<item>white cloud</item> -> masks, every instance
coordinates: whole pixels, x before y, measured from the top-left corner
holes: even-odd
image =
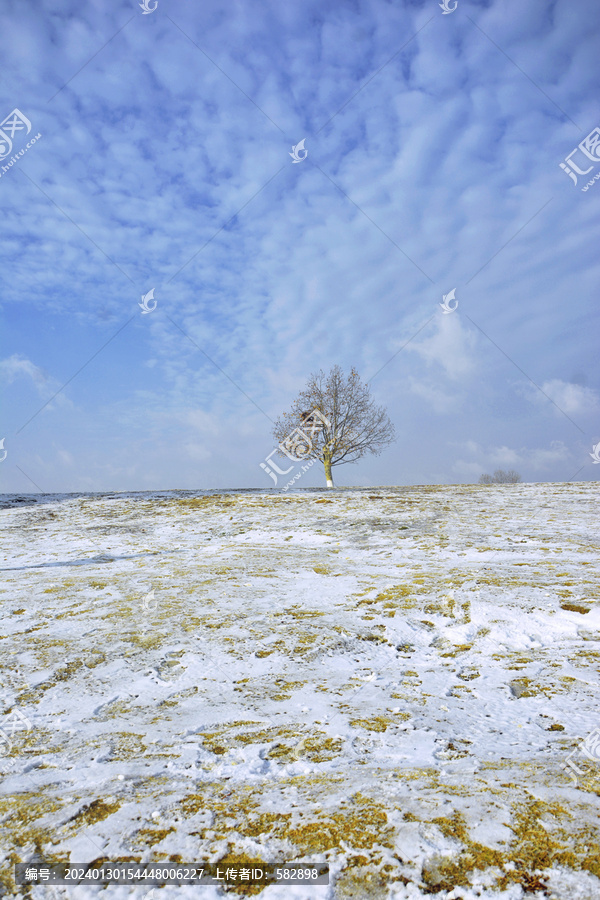
[[[457,460],[452,466],[452,471],[455,472],[462,477],[474,482],[478,481],[479,477],[482,473],[482,468],[479,464],[461,460]]]
[[[476,335],[471,331],[467,331],[456,312],[448,315],[440,314],[435,321],[435,333],[430,338],[417,339],[409,344],[406,349],[416,352],[429,364],[437,364],[443,368],[447,377],[456,380],[463,378],[474,373],[476,369],[475,350],[477,339]]]
[[[518,449],[505,446],[491,447],[485,448],[472,441],[468,441],[462,444],[463,449],[479,458],[479,463],[459,458],[453,465],[453,471],[465,476],[472,476],[476,481],[482,472],[492,474],[496,468],[507,469],[515,469],[525,478],[524,469],[534,476],[539,473],[543,473],[562,464],[573,463],[576,457],[572,450],[560,440],[550,441],[550,447],[532,448],[522,447]]]
[[[18,377],[23,376],[30,379],[38,389],[48,388],[50,380],[49,376],[39,367],[30,360],[17,354],[13,355],[0,361],[0,377],[5,382],[9,384],[13,383]]]
[[[52,377],[28,358],[18,354],[14,354],[0,361],[0,380],[4,383],[9,385],[22,378],[34,386],[40,398],[46,401],[53,400],[44,407],[44,412],[56,409],[56,407],[73,409],[73,403],[61,389],[62,385],[56,378]]]
[[[489,453],[488,456],[489,463],[496,467],[502,468],[506,466],[511,467],[521,464],[523,461],[522,453],[502,445]]]
[[[213,0],[198,9],[182,0],[170,0],[170,16],[215,60],[220,70],[159,11],[118,32],[106,4],[58,0],[59,14],[39,17],[30,5],[13,0],[0,9],[5,91],[46,137],[23,160],[32,182],[12,171],[1,178],[6,239],[0,250],[3,313],[26,356],[15,354],[0,364],[10,417],[20,426],[25,392],[34,388],[45,401],[79,370],[66,392],[78,400],[78,417],[48,416],[44,435],[35,427],[23,432],[30,454],[54,440],[75,458],[71,484],[121,477],[126,487],[195,482],[197,470],[217,484],[257,483],[256,463],[272,448],[271,422],[304,385],[309,373],[337,363],[375,381],[376,401],[389,408],[401,439],[372,467],[342,468],[346,477],[426,480],[452,468],[442,449],[456,442],[470,467],[548,465],[549,476],[559,478],[565,461],[551,441],[580,441],[580,433],[529,383],[527,407],[505,388],[520,366],[582,427],[593,430],[581,417],[598,413],[596,313],[598,203],[578,192],[557,165],[579,136],[549,98],[571,113],[585,135],[597,123],[592,0],[581,0],[575,17],[567,1],[490,0],[472,14],[504,53],[474,26],[455,32],[462,14],[432,19],[423,4],[274,4],[263,23],[239,2],[232,18]],[[160,305],[154,314],[142,317],[137,303],[152,286]],[[167,316],[180,325],[241,389],[237,388],[180,333]],[[96,445],[111,447],[114,472],[93,461]],[[455,286],[459,308],[445,317],[437,303]],[[305,137],[308,161],[293,166],[288,151]],[[590,389],[552,377],[577,371]],[[142,463],[130,470],[131,447],[143,448]],[[514,59],[540,86],[540,91],[507,57]],[[432,321],[399,353],[400,348],[436,313]],[[46,99],[79,72],[49,105]],[[249,96],[278,123],[274,127]],[[268,414],[261,416],[242,390]],[[189,453],[208,463],[195,467]]]
[[[437,413],[451,413],[457,406],[459,402],[459,398],[457,394],[450,394],[440,385],[432,385],[417,381],[415,378],[409,377],[409,388],[412,393],[421,398]]]
[[[221,430],[218,419],[215,415],[207,413],[200,409],[192,409],[186,411],[181,417],[194,431],[198,431],[203,435],[217,436]]]
[[[211,458],[212,454],[211,451],[197,444],[189,443],[185,443],[183,448],[187,457],[196,462],[203,462]]]
[[[57,456],[64,465],[69,467],[73,467],[75,463],[75,459],[73,455],[68,451],[60,448],[57,452]]]
[[[600,395],[593,389],[556,379],[543,382],[541,386],[543,391],[548,395],[561,410],[570,415],[594,413],[600,409]]]
[[[550,469],[558,463],[566,462],[575,458],[571,450],[561,441],[552,441],[549,448],[542,448],[530,451],[529,462],[535,470],[541,471]]]

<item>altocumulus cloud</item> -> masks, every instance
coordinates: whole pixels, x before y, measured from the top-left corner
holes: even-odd
[[[329,9],[313,1],[285,5],[160,2],[154,14],[143,16],[136,3],[11,2],[0,11],[6,112],[19,107],[43,137],[0,182],[2,215],[4,437],[10,452],[0,471],[5,491],[29,487],[20,469],[46,490],[272,486],[258,465],[272,448],[271,423],[316,369],[355,365],[396,424],[398,442],[381,457],[339,470],[342,484],[470,481],[511,454],[529,481],[597,477],[586,453],[599,438],[596,287],[599,186],[581,194],[558,165],[597,124],[599,10],[592,0],[468,3],[444,17],[436,2],[372,2]],[[448,316],[438,308],[443,295],[455,287],[459,306]],[[143,316],[137,304],[152,287],[159,305]],[[309,157],[294,165],[288,153],[304,137]],[[303,477],[302,486],[322,483],[316,466]],[[55,391],[61,391],[41,416],[35,413]]]

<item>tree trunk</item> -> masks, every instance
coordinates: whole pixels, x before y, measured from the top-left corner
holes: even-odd
[[[332,475],[331,461],[331,457],[325,454],[323,459],[324,465],[327,484],[327,488],[333,488],[334,486]]]

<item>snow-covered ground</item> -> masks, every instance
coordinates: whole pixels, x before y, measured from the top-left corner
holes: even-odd
[[[330,886],[263,888],[263,900],[290,898],[493,898],[550,897],[584,900],[600,897],[598,693],[600,662],[598,483],[488,486],[432,486],[282,493],[241,491],[1,497],[1,548],[0,729],[18,712],[28,723],[0,748],[0,894],[41,897],[143,897],[147,889],[129,886],[13,889],[12,863],[135,859],[140,861],[297,860],[331,863]],[[226,894],[218,887],[164,886],[151,897],[213,900]]]

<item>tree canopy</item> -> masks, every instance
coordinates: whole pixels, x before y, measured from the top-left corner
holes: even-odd
[[[395,439],[395,431],[384,407],[377,406],[371,397],[369,385],[362,383],[356,369],[352,368],[347,378],[339,366],[335,365],[326,376],[322,370],[309,376],[306,386],[293,401],[290,411],[282,414],[275,424],[273,433],[282,454],[293,459],[318,459],[323,463],[328,486],[333,487],[331,470],[333,466],[356,462],[368,453],[377,455]]]
[[[493,484],[514,483],[518,483],[522,481],[520,474],[513,470],[505,471],[501,469],[497,469],[493,475],[486,474],[482,474],[479,479],[479,484]]]

